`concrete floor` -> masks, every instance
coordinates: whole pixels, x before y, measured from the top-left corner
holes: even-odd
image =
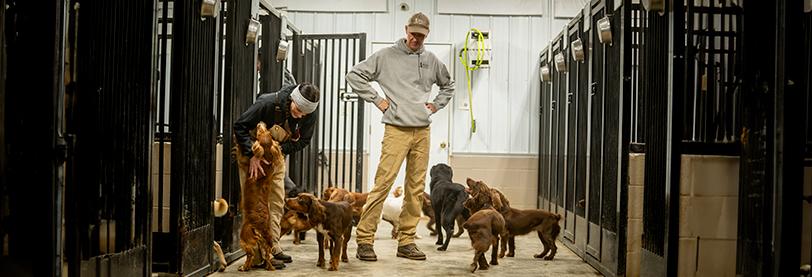
[[[558,252],[553,261],[534,259],[532,255],[541,252],[541,243],[535,234],[516,237],[516,257],[499,259],[499,265],[493,266],[488,270],[478,270],[472,275],[468,270],[473,257],[473,250],[466,232],[460,238],[453,238],[446,252],[437,251],[434,244],[436,237],[428,236],[429,232],[425,227],[425,221],[421,219],[417,233],[423,238],[415,240],[419,249],[427,255],[427,261],[415,261],[396,257],[397,241],[390,238],[391,225],[382,221],[376,234],[375,250],[379,260],[375,262],[364,262],[355,258],[356,246],[354,236],[348,244],[349,263],[340,263],[338,272],[331,272],[316,266],[318,252],[314,231],[308,231],[306,239],[299,245],[293,245],[291,235],[283,237],[281,243],[286,254],[292,256],[294,263],[289,263],[284,270],[269,271],[258,269],[247,272],[238,272],[238,267],[244,263],[244,257],[228,266],[225,272],[213,274],[218,277],[235,276],[414,276],[458,276],[462,275],[477,276],[600,276],[599,272],[583,261],[561,243],[557,242]],[[490,261],[490,251],[486,255]],[[329,263],[329,253],[325,258]]]

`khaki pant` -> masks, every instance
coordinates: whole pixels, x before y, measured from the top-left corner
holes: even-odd
[[[286,168],[285,164],[283,162],[275,168],[273,172],[266,171],[265,173],[271,175],[272,179],[272,186],[269,198],[270,223],[272,240],[273,246],[271,254],[275,255],[281,253],[282,250],[279,244],[280,234],[280,221],[283,215],[284,210],[285,192],[284,183]],[[239,173],[241,188],[244,184],[247,177],[247,171],[241,168],[240,168]]]
[[[407,162],[404,190],[404,201],[401,214],[399,218],[398,241],[399,246],[413,243],[416,232],[416,226],[421,215],[422,207],[422,200],[425,184],[425,177],[428,166],[430,139],[430,127],[418,127],[414,128],[386,125],[382,146],[382,151],[380,162],[377,168],[375,179],[375,186],[369,194],[367,202],[356,231],[356,239],[358,244],[373,244],[376,230],[380,220],[383,204],[388,195],[405,158]]]

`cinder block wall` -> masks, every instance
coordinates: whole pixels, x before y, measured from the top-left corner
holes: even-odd
[[[163,172],[160,172],[158,163],[160,147],[160,143],[153,143],[151,167],[151,181],[153,199],[152,200],[152,231],[157,232],[159,227],[158,222],[158,212],[162,210],[164,215],[161,222],[164,232],[168,232],[169,228],[169,205],[170,201],[171,159],[171,142],[164,143],[164,157]],[[215,177],[216,181],[215,194],[218,199],[222,194],[222,170],[223,166],[222,153],[223,149],[221,144],[217,144],[216,149],[216,170]],[[158,184],[159,178],[163,178],[163,203],[158,202],[159,189]]]
[[[735,276],[738,209],[739,157],[683,155],[681,165],[680,194],[679,251],[679,276]]]
[[[645,154],[629,154],[629,177],[628,200],[627,237],[627,245],[626,276],[635,277],[640,276],[640,271],[642,236],[642,231],[643,199],[645,168]]]
[[[481,180],[490,186],[501,190],[511,202],[511,206],[520,209],[537,209],[538,187],[538,157],[529,155],[451,155],[449,162],[454,171],[453,181],[458,183],[465,184],[466,178]]]
[[[715,156],[683,155],[681,165],[680,191],[679,254],[678,276],[735,276],[738,206],[739,157]],[[630,154],[627,247],[626,275],[633,277],[640,276],[643,200],[645,168],[645,154]]]

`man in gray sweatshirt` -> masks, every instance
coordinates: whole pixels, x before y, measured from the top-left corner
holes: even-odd
[[[430,116],[447,105],[454,92],[454,83],[445,65],[432,53],[424,50],[423,43],[429,32],[429,19],[423,13],[415,13],[409,20],[405,27],[406,37],[397,41],[394,46],[378,51],[357,65],[347,74],[346,78],[353,90],[363,99],[374,104],[383,113],[382,122],[385,126],[380,162],[377,168],[374,187],[370,193],[356,232],[358,248],[356,257],[365,261],[376,261],[377,257],[373,251],[374,236],[379,222],[383,204],[396,178],[404,159],[406,159],[406,182],[404,188],[404,206],[399,218],[399,245],[396,256],[416,260],[425,260],[426,256],[415,246],[414,239],[418,220],[421,215],[422,201],[425,184],[425,177],[428,166],[430,148]],[[435,83],[440,87],[439,95],[429,103],[430,90]],[[378,81],[386,97],[380,96],[368,83]]]

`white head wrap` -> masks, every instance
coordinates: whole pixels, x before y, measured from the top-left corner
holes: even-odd
[[[292,92],[291,95],[292,100],[296,103],[300,111],[306,114],[309,114],[315,111],[318,105],[318,102],[312,102],[307,99],[303,96],[299,90],[299,86],[297,85]]]

